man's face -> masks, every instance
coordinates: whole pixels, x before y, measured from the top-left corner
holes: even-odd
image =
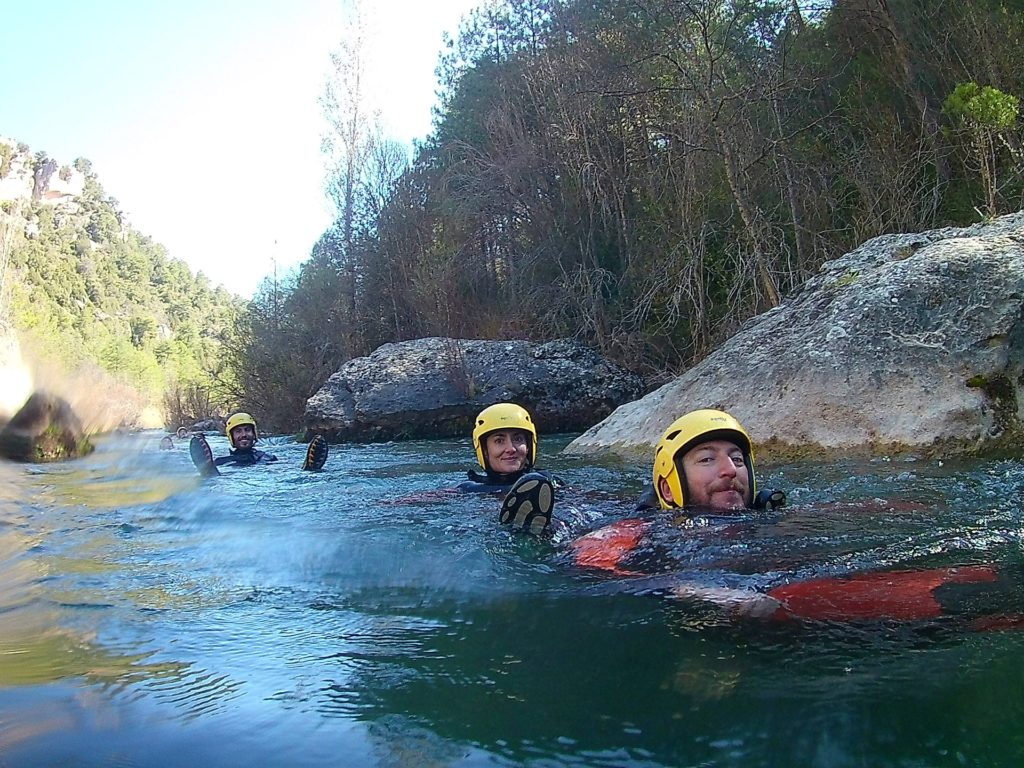
[[[746,466],[743,452],[736,444],[723,440],[712,440],[698,445],[684,454],[682,463],[689,495],[686,501],[687,505],[701,506],[722,510],[745,508],[750,491],[748,470]]]
[[[528,440],[527,431],[516,429],[500,430],[488,434],[485,440],[486,453],[490,470],[502,474],[509,474],[517,472],[524,468],[527,460]]]
[[[251,424],[243,424],[232,428],[231,433],[232,439],[236,450],[249,450],[253,447],[255,440],[255,430]]]

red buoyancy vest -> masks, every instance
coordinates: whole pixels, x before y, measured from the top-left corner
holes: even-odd
[[[640,576],[644,574],[618,568],[619,562],[635,549],[642,538],[648,526],[646,521],[634,518],[622,520],[583,536],[572,542],[576,564],[583,567],[594,568],[609,571],[619,575]]]

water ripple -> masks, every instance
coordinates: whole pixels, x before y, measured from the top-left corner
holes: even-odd
[[[0,744],[10,764],[67,764],[79,754],[96,754],[95,764],[244,765],[337,764],[341,754],[353,765],[697,765],[944,764],[932,744],[956,742],[969,755],[981,754],[972,733],[990,733],[986,748],[997,758],[1018,754],[1021,634],[970,623],[977,615],[1024,609],[1021,488],[1024,472],[1019,462],[843,462],[766,468],[762,485],[787,488],[793,507],[724,524],[658,528],[655,538],[665,568],[649,580],[607,579],[573,567],[565,549],[572,535],[630,514],[647,467],[556,456],[562,437],[543,440],[546,464],[567,482],[558,499],[567,528],[548,542],[516,535],[496,524],[497,498],[435,494],[429,501],[395,503],[457,484],[472,459],[466,440],[333,447],[324,472],[300,472],[305,446],[285,437],[264,440],[282,460],[266,468],[230,471],[203,482],[194,472],[183,444],[161,453],[153,436],[103,438],[95,455],[74,463],[0,468]],[[926,623],[772,623],[738,620],[713,606],[665,599],[674,579],[702,579],[710,585],[755,590],[794,580],[883,568],[913,568],[991,562],[999,565],[1001,593],[960,590],[954,612]],[[215,453],[226,451],[226,439],[212,436]]]

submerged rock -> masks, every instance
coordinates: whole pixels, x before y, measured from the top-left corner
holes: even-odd
[[[618,406],[643,394],[643,378],[617,366],[584,345],[567,339],[541,344],[524,341],[463,340],[433,337],[383,345],[368,356],[348,361],[307,403],[304,419],[307,434],[322,434],[332,441],[372,441],[469,435],[475,415],[486,406],[506,400],[518,403],[530,411],[541,434],[585,430]]]
[[[674,381],[617,411],[568,446],[568,453],[610,452],[649,454],[664,429],[678,416],[697,407],[715,407],[731,411],[751,433],[760,457],[783,458],[851,453],[872,455],[910,451],[920,454],[1020,454],[1023,436],[1021,391],[1024,349],[1024,211],[985,224],[874,238],[849,254],[823,265],[820,273],[774,309],[755,318],[705,360]]]
[[[81,422],[68,403],[61,398],[46,392],[33,393],[22,407],[0,432],[0,456],[17,461],[44,462],[75,458],[92,453],[93,447],[85,433]]]

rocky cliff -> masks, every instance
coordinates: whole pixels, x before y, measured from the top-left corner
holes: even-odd
[[[0,202],[27,199],[37,200],[46,203],[74,204],[74,199],[83,193],[85,179],[84,174],[69,164],[61,164],[51,158],[33,155],[26,145],[18,143],[11,139],[0,136]]]

